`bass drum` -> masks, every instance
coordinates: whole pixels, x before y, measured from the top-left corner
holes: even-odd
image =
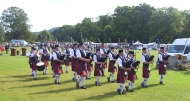
[[[37,62],[37,67],[38,71],[43,71],[45,68],[45,66],[43,62],[39,62],[38,64]]]

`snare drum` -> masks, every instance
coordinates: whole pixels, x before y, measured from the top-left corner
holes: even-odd
[[[45,66],[43,62],[39,62],[38,64],[37,62],[37,67],[38,71],[43,71],[45,68]]]

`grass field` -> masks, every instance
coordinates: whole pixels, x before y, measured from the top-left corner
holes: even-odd
[[[127,92],[127,94],[122,95],[118,95],[117,91],[118,85],[117,83],[107,83],[107,77],[102,77],[101,82],[102,86],[95,86],[94,82],[97,78],[91,75],[91,80],[86,80],[85,84],[87,88],[86,90],[76,88],[76,83],[71,80],[73,75],[70,69],[69,73],[61,75],[61,81],[62,85],[54,84],[54,79],[52,76],[51,68],[49,67],[48,71],[48,75],[42,75],[42,72],[38,72],[37,75],[38,80],[33,80],[33,77],[30,76],[31,71],[29,67],[28,60],[25,56],[10,56],[10,50],[8,55],[4,53],[0,58],[0,101],[88,101],[92,100],[115,101],[171,101],[190,101],[190,82],[189,84],[190,78],[190,72],[182,71],[176,71],[168,70],[167,74],[164,79],[165,85],[159,85],[160,76],[158,75],[158,71],[155,66],[151,67],[151,76],[148,81],[148,88],[142,88],[141,83],[143,79],[142,76],[142,63],[139,70],[137,73],[138,77],[135,86],[135,92]],[[137,60],[140,60],[141,51],[137,52]],[[157,56],[157,51],[150,51],[151,54]],[[109,73],[107,71],[106,76],[109,76]],[[65,65],[64,70],[65,72]],[[115,77],[116,79],[116,74]]]

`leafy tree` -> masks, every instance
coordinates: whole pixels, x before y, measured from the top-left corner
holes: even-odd
[[[18,7],[11,7],[3,11],[2,16],[0,18],[3,28],[4,26],[5,32],[7,34],[5,34],[8,39],[8,40],[15,39],[29,39],[28,35],[30,34],[30,25],[28,24],[29,18],[28,19],[26,12],[25,14],[24,10]]]
[[[1,44],[5,39],[5,36],[4,29],[1,25],[0,23],[0,40]]]

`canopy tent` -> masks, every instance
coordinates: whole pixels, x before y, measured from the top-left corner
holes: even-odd
[[[134,43],[132,44],[134,45],[144,45],[140,42],[138,41]]]

